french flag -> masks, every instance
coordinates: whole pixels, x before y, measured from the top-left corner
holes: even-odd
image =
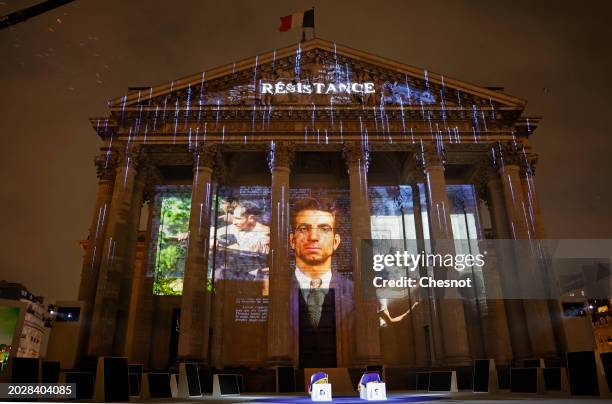
[[[291,15],[285,16],[280,18],[280,24],[279,31],[284,32],[294,28],[303,27],[307,27],[314,28],[314,8],[308,11],[295,13]]]

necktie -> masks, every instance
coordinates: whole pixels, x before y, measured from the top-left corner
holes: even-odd
[[[311,280],[309,293],[307,299],[307,304],[309,317],[311,324],[314,328],[318,328],[319,323],[321,318],[322,309],[322,305],[325,297],[325,293],[321,288],[322,280],[317,278]]]

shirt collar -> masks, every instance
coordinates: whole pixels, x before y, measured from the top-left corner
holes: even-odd
[[[310,288],[310,284],[311,278],[302,272],[300,268],[296,266],[295,275],[297,280],[299,284],[299,288],[309,290]],[[332,271],[330,270],[321,276],[320,278],[322,281],[321,289],[327,290],[329,288],[332,276]]]

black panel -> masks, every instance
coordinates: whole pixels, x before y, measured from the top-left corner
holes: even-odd
[[[451,370],[455,370],[457,382],[457,390],[473,390],[473,366],[457,366]]]
[[[185,364],[185,368],[188,388],[189,396],[201,396],[202,394],[200,385],[199,374],[197,365],[193,364]]]
[[[38,358],[32,358],[12,357],[12,364],[11,383],[39,383],[39,364],[40,362]]]
[[[553,391],[561,391],[561,368],[543,368],[543,375],[544,383],[546,390]]]
[[[352,386],[355,386],[355,390],[356,389],[359,382],[363,373],[363,368],[348,368],[349,377],[350,377]]]
[[[199,378],[200,382],[201,390],[203,394],[212,394],[213,388],[213,370],[209,369],[199,369]]]
[[[387,367],[385,371],[385,380],[387,391],[398,390],[414,390],[416,387],[416,374],[413,370],[406,368],[393,368]]]
[[[429,391],[450,391],[451,387],[452,375],[452,371],[437,371],[430,373],[429,382]]]
[[[612,392],[612,366],[610,365],[604,367],[604,371],[606,379],[607,384],[610,391],[611,390]]]
[[[237,375],[218,375],[220,390],[222,395],[232,395],[240,394],[240,389]]]
[[[64,374],[66,383],[76,383],[76,399],[79,400],[92,399],[94,394],[94,374],[89,372],[68,372]]]
[[[129,382],[127,358],[123,357],[104,357],[104,402],[112,402],[129,401]]]
[[[131,373],[130,371],[129,376],[129,391],[130,396],[139,396],[140,394],[140,384],[139,377],[137,373]]]
[[[537,376],[538,368],[512,368],[510,378],[510,392],[529,393],[537,393]]]
[[[419,390],[428,390],[429,386],[430,377],[430,373],[428,372],[417,372],[416,377],[416,389]]]
[[[570,391],[572,395],[582,395],[599,396],[599,388],[598,384],[595,357],[595,353],[592,351],[582,351],[578,352],[567,352],[567,360],[568,376],[570,387]]]
[[[128,371],[130,375],[130,395],[134,396],[134,395],[140,395],[140,390],[142,387],[141,383],[142,383],[143,368],[143,364],[128,364]],[[132,380],[131,375],[136,374],[136,380]],[[136,394],[131,393],[137,392]]]
[[[286,366],[281,366],[277,368],[277,374],[278,392],[284,393],[289,392],[296,392],[294,373],[294,368]]]
[[[295,378],[294,378],[296,385],[296,392],[301,392],[306,391],[306,387],[304,377],[304,373],[303,369],[299,368],[295,369]]]
[[[153,398],[171,398],[172,396],[170,384],[170,373],[147,373],[148,380],[150,397]]]
[[[612,392],[612,352],[603,352],[605,353],[600,353],[600,356],[604,370],[605,375],[607,383],[609,390],[611,390]]]
[[[497,373],[498,379],[499,389],[504,390],[509,390],[510,388],[510,368],[507,366],[500,366],[502,367],[497,367]]]
[[[60,374],[60,362],[56,361],[42,361],[41,370],[41,383],[58,383]]]
[[[240,392],[244,392],[245,391],[245,387],[244,382],[243,375],[239,374],[241,375],[235,375],[236,377],[236,382],[238,385],[239,390]]]
[[[612,352],[601,352],[600,355],[601,360],[604,367],[608,366],[612,366]]]
[[[488,392],[489,384],[489,365],[490,361],[487,359],[480,360],[474,360],[473,379],[473,392]]]

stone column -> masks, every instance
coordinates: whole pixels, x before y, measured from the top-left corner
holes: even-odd
[[[269,302],[267,348],[268,361],[270,365],[298,365],[294,361],[294,343],[296,336],[297,318],[292,317],[293,310],[291,295],[291,287],[292,273],[289,267],[289,254],[288,241],[290,224],[289,207],[290,168],[293,157],[293,151],[288,143],[283,142],[271,143],[269,155],[269,166],[271,173],[271,219],[269,265]]]
[[[520,173],[523,195],[527,208],[529,222],[531,231],[535,238],[537,247],[544,253],[546,253],[541,240],[545,239],[546,235],[540,209],[539,200],[535,186],[535,176],[537,160],[537,155],[533,154],[528,154],[523,151],[521,154],[520,165]],[[561,352],[566,350],[566,340],[561,309],[559,301],[554,299],[548,299],[547,304],[550,314],[552,320],[557,352]],[[552,280],[546,277],[544,282],[549,282]]]
[[[426,192],[428,193],[429,231],[433,252],[441,254],[454,254],[454,248],[453,235],[450,216],[451,212],[451,207],[446,189],[446,183],[444,173],[444,155],[432,144],[423,145],[421,156],[421,162],[425,178]],[[437,317],[441,331],[440,338],[436,338],[436,342],[441,340],[442,352],[436,352],[436,360],[438,364],[449,365],[461,365],[471,363],[471,358],[463,304],[463,300],[457,299],[445,299],[438,291],[433,293],[436,297]],[[445,276],[452,274],[443,268],[436,276]]]
[[[98,188],[93,215],[88,237],[88,246],[84,255],[78,299],[86,303],[88,308],[92,308],[95,300],[96,290],[101,260],[108,213],[109,213],[113,190],[114,181],[116,173],[116,157],[114,154],[107,156],[105,154],[95,157],[94,162],[96,166],[98,181]]]
[[[83,340],[88,342],[90,333],[93,308],[95,301],[100,268],[100,264],[102,260],[107,223],[113,191],[117,160],[115,153],[105,154],[96,157],[94,161],[98,178],[98,190],[88,236],[88,244],[83,259],[81,278],[78,295],[78,300],[84,302],[84,309],[81,317],[84,324],[84,331]],[[87,345],[81,348],[87,350]]]
[[[519,155],[515,145],[511,143],[498,143],[497,148],[497,157],[500,165],[499,172],[502,181],[505,205],[512,238],[516,240],[531,240],[534,236],[530,228],[528,210],[525,200],[520,178]],[[553,331],[552,324],[547,302],[541,299],[531,299],[523,301],[526,317],[526,322],[530,338],[532,354],[537,357],[556,357],[556,343]],[[519,262],[518,264],[521,270],[525,270]],[[525,282],[520,278],[519,281]]]
[[[194,158],[194,173],[189,224],[189,241],[186,260],[181,305],[178,357],[180,361],[194,361],[208,365],[208,350],[210,319],[210,291],[208,287],[208,259],[210,236],[210,205],[212,201],[212,175],[217,149],[216,145],[198,146]]]
[[[115,340],[113,346],[113,352],[115,355],[126,356],[128,329],[128,322],[130,314],[130,307],[134,284],[134,267],[136,263],[136,249],[138,241],[138,228],[140,224],[140,215],[142,211],[143,196],[145,184],[144,155],[141,154],[138,164],[138,173],[134,182],[134,189],[132,193],[132,204],[127,232],[127,251],[125,255],[125,264],[121,278],[121,286],[119,290],[119,305],[117,309],[117,324],[115,334]]]
[[[515,299],[503,300],[503,282],[516,282],[508,279],[512,274],[500,274],[495,263],[509,258],[505,257],[501,249],[502,256],[495,256],[495,262],[487,263],[484,280],[487,296],[499,296],[499,298],[487,299],[488,312],[484,319],[485,336],[485,349],[487,357],[493,357],[500,364],[506,364],[514,357],[526,357],[530,351],[528,333],[526,328],[525,315],[522,301]],[[480,198],[486,202],[491,218],[492,228],[495,239],[511,239],[510,230],[506,212],[501,180],[492,160],[487,156],[476,169],[476,188]]]
[[[432,350],[435,345],[434,339],[440,334],[433,333],[432,326],[432,297],[429,290],[419,290],[414,296],[420,302],[410,315],[416,325],[414,329],[414,333],[416,344],[419,348],[415,353],[415,365],[418,367],[430,367],[432,364]],[[416,169],[413,175],[411,187],[413,200],[413,207],[417,248],[417,252],[425,251],[425,242],[423,220],[421,206],[420,190],[418,184],[423,181],[422,175]],[[426,268],[419,266],[419,276],[427,276]],[[429,328],[429,335],[425,335],[425,326]]]
[[[355,354],[354,361],[357,366],[372,364],[380,364],[382,360],[380,341],[379,319],[377,314],[378,306],[376,299],[366,299],[362,296],[361,277],[362,256],[361,251],[361,241],[365,239],[371,239],[371,217],[369,204],[367,174],[369,160],[368,151],[364,149],[363,144],[356,142],[352,143],[345,143],[343,153],[348,168],[351,220],[351,238],[353,255],[354,314]]]
[[[128,344],[126,348],[126,355],[131,363],[142,363],[147,369],[149,366],[153,323],[154,319],[153,312],[154,303],[153,286],[155,275],[154,271],[150,270],[150,249],[155,240],[152,240],[152,226],[153,218],[160,214],[154,209],[155,189],[161,180],[159,173],[152,165],[146,165],[144,176],[145,183],[143,200],[149,203],[148,215],[145,235],[143,256],[139,272],[135,271],[134,288],[134,295],[132,299],[128,324]]]
[[[120,301],[123,273],[128,262],[129,243],[129,233],[134,189],[140,145],[132,143],[118,149],[118,161],[111,205],[108,213],[107,226],[104,242],[103,254],[97,286],[88,350],[88,354],[93,356],[113,354],[114,341],[117,334],[117,320]]]
[[[213,248],[209,257],[211,263],[212,269],[213,295],[211,297],[211,315],[212,337],[210,343],[210,353],[209,362],[212,367],[219,369],[224,368],[224,357],[223,352],[224,346],[223,342],[224,336],[224,309],[226,280],[222,278],[217,280],[215,270],[219,268],[219,263],[222,258],[216,248]],[[225,160],[218,152],[213,176],[214,192],[217,197],[216,201],[219,202],[219,194],[223,184],[229,183],[229,174]],[[211,234],[211,240],[215,243],[219,236],[216,232],[220,225],[215,220],[212,224],[214,227],[213,234]],[[213,210],[218,214],[218,206],[213,206]],[[232,349],[232,346],[227,346],[228,351]]]

